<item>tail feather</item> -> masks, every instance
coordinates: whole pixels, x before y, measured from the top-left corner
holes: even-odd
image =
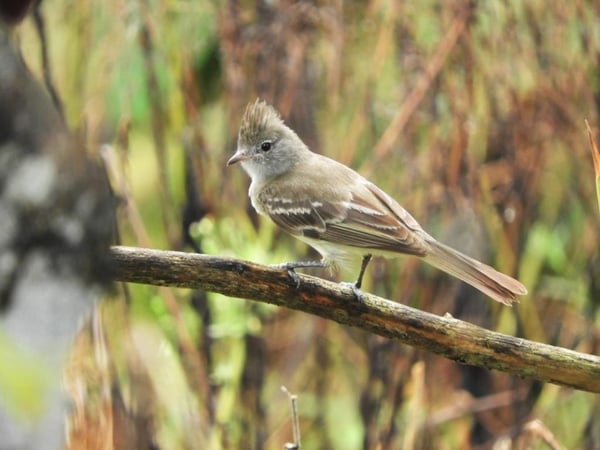
[[[495,300],[509,306],[518,301],[517,296],[527,294],[527,290],[524,285],[517,280],[494,269],[435,240],[429,242],[431,249],[424,258],[425,261],[469,284]]]

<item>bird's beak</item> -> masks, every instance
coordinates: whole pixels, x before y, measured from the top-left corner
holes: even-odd
[[[227,161],[227,166],[229,166],[242,161],[249,159],[251,159],[253,156],[245,152],[244,150],[238,149],[236,153]]]

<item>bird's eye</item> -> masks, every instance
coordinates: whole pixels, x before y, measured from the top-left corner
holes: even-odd
[[[262,142],[260,147],[262,151],[269,151],[272,147],[272,142],[268,141],[263,141],[265,142]]]

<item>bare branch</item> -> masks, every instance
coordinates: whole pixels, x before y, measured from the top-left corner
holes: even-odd
[[[285,271],[239,260],[198,254],[118,246],[111,249],[111,256],[114,262],[116,281],[205,290],[230,296],[260,301],[309,313],[427,350],[459,362],[592,392],[600,392],[600,357],[497,333],[451,317],[442,317],[365,293],[363,301],[357,302],[350,288],[315,277],[299,274],[300,286],[296,287]]]

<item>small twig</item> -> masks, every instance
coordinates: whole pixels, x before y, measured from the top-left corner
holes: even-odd
[[[300,431],[299,418],[297,408],[297,396],[291,393],[285,386],[281,386],[282,391],[288,395],[290,401],[291,411],[292,426],[293,438],[293,443],[288,443],[284,444],[284,450],[296,450],[300,449],[301,445]]]
[[[538,418],[525,424],[523,428],[523,433],[525,440],[523,447],[519,446],[517,448],[529,448],[533,447],[534,438],[537,438],[546,444],[553,450],[562,450],[563,448],[549,428],[544,425]]]
[[[465,416],[503,407],[524,401],[527,394],[527,390],[523,389],[521,390],[511,390],[495,393],[484,397],[474,398],[464,391],[458,396],[452,399],[451,405],[433,412],[429,416],[423,426],[424,430],[436,428],[447,422],[461,418]]]

